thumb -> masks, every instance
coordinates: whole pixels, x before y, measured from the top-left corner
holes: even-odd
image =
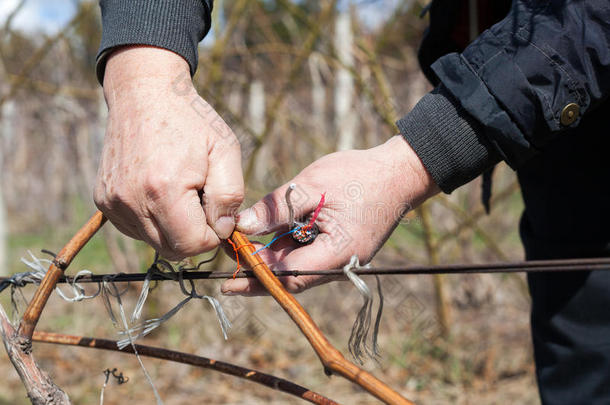
[[[249,208],[241,212],[238,217],[237,229],[247,234],[265,234],[280,230],[286,226],[290,220],[291,211],[290,207],[292,206],[292,213],[295,220],[303,217],[308,214],[316,208],[319,199],[316,192],[312,189],[306,186],[297,185],[294,183],[287,183],[269,194]],[[287,198],[287,192],[290,189],[289,201]]]
[[[204,210],[210,227],[214,230],[220,239],[227,239],[235,228],[235,215],[244,198],[244,183],[241,162],[241,154],[239,143],[235,141],[228,144],[217,144],[209,155],[208,171],[204,188],[203,201]]]
[[[274,270],[321,270],[339,268],[345,264],[352,250],[339,247],[332,236],[327,234],[323,234],[310,245],[294,248],[293,244],[285,240],[281,240],[269,249],[263,250],[260,254],[264,261]],[[225,280],[221,287],[221,292],[226,295],[243,295],[247,296],[266,295],[267,291],[256,278],[237,278]],[[342,278],[342,276],[301,275],[278,277],[288,291],[292,293],[298,293],[315,286]]]

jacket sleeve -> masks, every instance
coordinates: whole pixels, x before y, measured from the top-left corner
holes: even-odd
[[[99,82],[103,84],[103,79],[107,56],[114,47],[135,44],[156,46],[170,50],[180,55],[189,63],[191,75],[196,72],[198,55],[197,46],[210,29],[213,0],[100,0],[102,19],[102,38],[97,58],[96,72]]]
[[[431,120],[433,136],[444,140],[436,146],[441,149],[442,143],[454,145],[445,152],[437,150],[432,153],[419,145],[432,143],[420,138],[410,114],[398,122],[402,134],[407,138],[443,191],[448,192],[478,175],[493,161],[492,155],[504,160],[513,168],[517,168],[537,153],[544,152],[545,146],[563,131],[578,126],[581,118],[605,100],[610,92],[610,3],[606,0],[515,0],[507,17],[477,38],[462,54],[452,53],[441,58],[431,66],[443,85],[435,92],[455,105],[462,120],[474,121],[465,132],[453,133],[454,121],[424,98],[413,111]],[[454,168],[456,159],[463,162],[467,155],[471,162],[468,167]],[[455,154],[456,144],[462,145],[460,159]]]

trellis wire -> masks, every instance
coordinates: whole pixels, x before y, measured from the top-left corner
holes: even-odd
[[[165,280],[172,280],[178,283],[182,292],[186,297],[172,309],[160,317],[147,320],[135,326],[127,327],[118,334],[128,336],[118,342],[120,350],[131,343],[131,339],[136,340],[148,334],[173,316],[192,299],[205,299],[211,304],[217,316],[224,339],[228,339],[227,332],[231,325],[219,302],[216,298],[198,293],[192,280],[183,276],[190,269],[197,269],[204,264],[213,261],[218,254],[219,248],[211,258],[200,262],[197,266],[189,268],[181,266],[177,272],[170,263],[162,259],[156,254],[155,259],[145,275],[139,297],[131,317],[131,323],[139,319],[148,294],[150,282],[155,274]],[[89,283],[94,276],[90,270],[81,270],[67,282],[71,287],[74,293],[72,297],[67,296],[59,287],[55,289],[59,296],[67,302],[76,302],[97,297],[101,293],[112,322],[116,327],[118,323],[110,304],[107,285],[109,281],[118,282],[123,274],[108,274],[96,281],[98,288],[96,292],[90,295],[85,295],[85,289],[77,282],[84,280]],[[18,312],[14,295],[17,288],[32,283],[36,284],[40,283],[52,262],[47,259],[39,259],[30,252],[31,261],[22,257],[21,261],[32,270],[28,272],[18,273],[9,278],[3,279],[0,283],[0,292],[10,285],[11,289],[11,301],[14,313]],[[190,291],[184,284],[185,279],[190,283]],[[126,290],[121,291],[116,294],[122,295]],[[167,269],[167,271],[162,271],[159,267]],[[43,252],[53,254],[43,249]]]
[[[578,271],[610,270],[610,258],[588,258],[582,259],[545,260],[518,262],[504,262],[484,264],[457,264],[425,266],[391,267],[373,267],[354,270],[355,275],[415,275],[438,274],[465,274],[486,273],[490,274],[503,273],[553,272]],[[148,273],[123,273],[119,274],[92,274],[79,277],[77,281],[81,283],[97,283],[102,282],[104,278],[111,275],[115,276],[113,282],[143,282],[146,278]],[[233,272],[215,271],[191,271],[183,269],[183,280],[227,279],[233,276]],[[343,269],[332,269],[328,270],[276,270],[272,273],[277,276],[306,276],[313,275],[344,276]],[[12,285],[23,285],[39,282],[30,278],[30,272],[16,274],[11,277],[0,277],[0,292]],[[150,276],[150,281],[168,281],[167,275],[160,273],[156,273]],[[254,278],[254,273],[249,270],[242,270],[235,278]],[[59,283],[74,283],[75,276],[63,276],[59,279]]]

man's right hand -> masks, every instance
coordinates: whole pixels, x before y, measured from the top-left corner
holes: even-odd
[[[113,52],[107,63],[104,79],[104,92],[109,111],[109,117],[94,195],[95,204],[115,226],[126,235],[145,241],[167,259],[179,259],[211,250],[231,234],[235,225],[235,214],[243,200],[244,190],[239,141],[213,108],[197,95],[190,79],[188,63],[177,54],[160,48],[137,46],[122,48]]]

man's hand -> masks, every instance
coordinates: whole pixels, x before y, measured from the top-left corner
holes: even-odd
[[[316,207],[322,193],[326,192],[326,201],[316,222],[320,229],[320,234],[311,245],[300,246],[287,235],[260,253],[264,260],[277,270],[318,270],[338,268],[348,263],[351,256],[356,254],[362,263],[368,263],[387,239],[405,213],[439,191],[418,157],[401,136],[395,136],[382,145],[368,150],[356,150],[334,153],[323,157],[306,168],[290,182],[269,194],[249,209],[239,214],[237,229],[248,234],[266,234],[272,232],[285,232],[288,228],[288,208],[285,202],[285,193],[290,183],[295,183],[297,187],[293,193],[296,218],[310,214]],[[224,294],[256,295],[264,292],[262,286],[254,279],[245,279],[226,280],[221,289]],[[331,280],[329,277],[315,276],[281,277],[288,291],[297,292]]]
[[[104,92],[109,110],[109,118],[94,196],[95,204],[117,228],[127,235],[148,243],[168,259],[178,259],[208,251],[217,246],[221,238],[227,238],[235,227],[235,213],[243,200],[244,189],[240,146],[234,134],[212,107],[197,95],[190,79],[188,64],[177,54],[162,49],[140,46],[123,48],[114,52],[108,60],[104,80]]]

